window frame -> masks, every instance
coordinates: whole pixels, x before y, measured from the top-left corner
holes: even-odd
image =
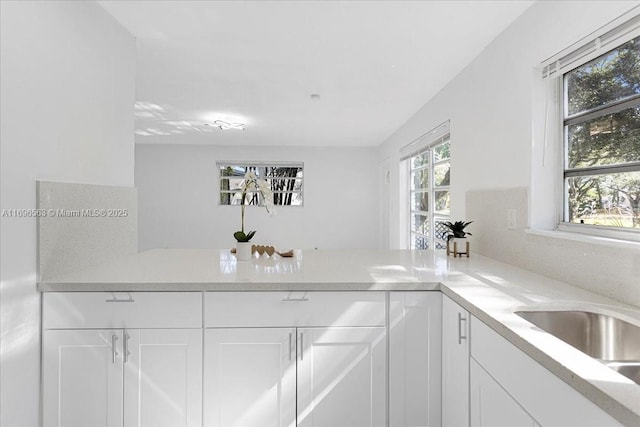
[[[565,160],[566,146],[564,116],[564,74],[589,62],[635,38],[640,37],[640,8],[635,7],[542,62],[538,70],[541,76],[539,88],[541,97],[533,100],[538,124],[534,129],[534,138],[542,143],[534,145],[534,156],[532,160],[532,175],[530,201],[530,226],[533,230],[547,230],[551,229],[572,234],[579,238],[593,238],[593,242],[629,242],[633,243],[640,242],[640,233],[634,229],[571,223],[565,222],[568,200],[565,196]]]
[[[231,167],[239,167],[243,168],[247,171],[252,169],[283,168],[298,168],[302,176],[277,178],[277,179],[300,181],[300,187],[293,190],[274,190],[272,185],[271,189],[273,194],[289,195],[293,195],[297,194],[300,199],[300,204],[281,204],[273,203],[277,208],[286,207],[304,207],[304,162],[290,161],[231,161],[224,160],[220,161],[216,161],[216,169],[218,188],[218,206],[239,206],[239,203],[233,203],[234,195],[240,192],[236,189],[222,190],[222,180],[230,178],[221,174],[222,168]],[[252,193],[248,192],[246,194],[253,194],[252,200],[249,200],[246,206],[250,206],[263,207],[264,205],[259,192]],[[223,203],[223,194],[229,194],[230,203]],[[258,179],[270,180],[270,178],[258,173]],[[234,179],[243,179],[239,176],[235,176]]]
[[[555,71],[559,74],[557,83],[560,95],[557,100],[558,104],[560,141],[561,148],[560,175],[561,181],[559,199],[561,204],[560,216],[557,226],[559,230],[579,233],[602,237],[633,241],[640,241],[640,229],[627,227],[620,227],[570,222],[569,195],[569,180],[576,177],[587,176],[603,176],[626,172],[640,172],[640,161],[584,167],[569,168],[569,126],[585,123],[612,115],[631,108],[640,106],[640,94],[633,94],[578,113],[569,114],[568,74],[594,60],[599,59],[634,39],[640,40],[640,35],[633,31],[625,37],[621,37],[605,48],[598,49],[582,58],[578,62],[574,61],[569,68],[561,70],[557,61]],[[583,46],[600,45],[599,37],[593,42],[588,43]],[[566,56],[576,55],[573,53]]]
[[[406,173],[407,214],[408,216],[407,226],[405,230],[407,237],[408,248],[412,250],[425,250],[423,249],[414,247],[415,237],[420,237],[427,240],[427,249],[440,250],[446,249],[446,241],[440,237],[436,236],[437,223],[451,220],[451,212],[447,215],[438,212],[435,205],[436,201],[435,193],[439,191],[447,191],[451,198],[451,193],[450,176],[448,185],[436,185],[435,178],[435,169],[438,165],[449,164],[449,172],[451,169],[451,143],[450,132],[447,130],[445,134],[432,141],[403,159],[407,162]],[[418,171],[423,171],[428,170],[428,188],[414,189],[413,186],[412,174]],[[414,230],[413,223],[414,215],[419,215],[426,216],[428,220],[429,231],[427,235]],[[418,210],[414,210],[412,200],[414,194],[421,194],[427,192],[428,198],[427,211]],[[449,157],[442,159],[435,160],[436,148],[444,145],[449,144]],[[413,159],[427,154],[427,163],[416,168],[413,167]]]

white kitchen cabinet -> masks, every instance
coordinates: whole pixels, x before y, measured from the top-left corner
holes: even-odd
[[[469,313],[443,293],[442,310],[442,427],[469,427],[469,314]]]
[[[479,369],[483,370],[501,390],[505,392],[513,402],[541,426],[548,427],[565,427],[569,426],[592,427],[620,427],[621,424],[493,330],[477,318],[471,316],[471,338],[470,356],[472,361],[471,414],[471,426],[475,427],[480,425],[489,426],[488,416],[499,416],[501,405],[496,401],[505,402],[506,396],[498,397],[497,388],[492,386],[481,388],[476,387],[487,383]],[[510,406],[509,415],[518,412],[514,406]],[[516,414],[513,420],[520,419]],[[483,424],[477,424],[485,419]]]
[[[390,292],[389,315],[389,415],[390,425],[394,427],[417,426],[440,426],[441,420],[441,317],[442,301],[440,292],[409,292]]]
[[[207,329],[205,336],[205,380],[204,389],[205,427],[282,427],[297,426],[319,427],[348,426],[385,426],[386,366],[385,327],[277,328],[217,328]]]
[[[536,424],[531,416],[476,362],[472,360],[470,366],[470,395],[471,399],[470,414],[471,415],[470,422],[471,427],[535,427]]]
[[[386,336],[384,327],[331,327],[298,329],[298,372],[297,419],[299,427],[382,427],[386,425]]]
[[[204,424],[208,427],[287,427],[294,426],[296,421],[296,328],[226,328],[224,329],[206,329],[205,336]]]
[[[138,293],[66,292],[43,294],[43,352],[42,417],[44,427],[192,427],[267,426],[281,427],[440,426],[448,427],[543,426],[620,427],[618,422],[479,320],[439,292],[142,292]]]
[[[201,293],[126,293],[117,296],[108,292],[75,293],[44,294],[43,302],[43,426],[68,427],[110,427],[115,426],[134,427],[201,427],[202,371],[202,338]],[[188,326],[188,328],[174,329],[170,325]]]
[[[385,294],[381,292],[283,292],[247,293],[211,292],[205,296],[205,380],[204,389],[205,427],[258,426],[290,427],[294,426],[317,427],[370,427],[386,425],[386,353]]]
[[[124,330],[125,347],[123,356],[125,373],[124,378],[124,427],[201,427],[202,409],[202,333],[200,329],[153,329],[151,330]]]
[[[43,427],[123,426],[128,427],[195,427],[201,425],[202,339],[200,330],[189,329],[127,330],[48,330],[43,333]]]
[[[51,330],[43,333],[43,427],[118,427],[123,425],[123,401],[122,397],[123,383],[122,332],[118,330]]]

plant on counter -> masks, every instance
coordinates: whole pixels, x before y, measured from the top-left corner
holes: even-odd
[[[240,187],[242,191],[241,194],[241,230],[235,232],[234,237],[237,242],[249,242],[256,232],[257,231],[250,231],[245,234],[244,223],[246,202],[247,192],[254,193],[259,193],[261,196],[265,207],[269,215],[275,215],[275,209],[273,203],[273,194],[268,184],[265,180],[259,179],[253,171],[248,171],[245,175]]]
[[[468,235],[472,235],[472,234],[463,230],[474,221],[463,222],[465,221],[457,221],[453,223],[448,221],[442,224],[449,229],[441,236],[448,241],[454,238],[464,238]]]

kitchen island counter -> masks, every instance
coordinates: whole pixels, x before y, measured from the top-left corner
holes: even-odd
[[[159,249],[144,252],[92,268],[67,274],[38,283],[38,291],[45,292],[240,291],[441,291],[544,367],[624,425],[640,426],[640,386],[514,314],[517,310],[583,310],[612,315],[640,326],[640,310],[636,307],[475,254],[468,258],[447,257],[443,252],[391,250],[296,250],[292,258],[258,256],[250,261],[237,261],[229,250]]]

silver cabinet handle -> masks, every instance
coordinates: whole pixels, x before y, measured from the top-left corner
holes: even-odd
[[[129,342],[130,336],[125,330],[124,339],[124,346],[123,350],[124,358],[124,363],[127,363],[130,355],[129,346]]]
[[[300,359],[302,362],[304,355],[304,347],[303,334],[301,331],[300,336]]]
[[[112,303],[120,303],[131,302],[135,302],[135,301],[132,296],[131,293],[127,292],[128,298],[129,299],[118,299],[114,292],[111,293],[112,297],[111,299],[106,299],[105,302]]]
[[[112,351],[112,362],[114,365],[116,361],[116,357],[120,354],[117,351],[116,346],[116,342],[118,339],[119,338],[115,335],[112,335],[111,339]]]
[[[302,296],[297,298],[293,297],[292,299],[291,295],[297,293],[295,292],[289,292],[287,296],[281,300],[284,302],[304,302],[309,301],[308,297],[307,296],[307,292],[304,292]]]
[[[462,339],[466,340],[467,338],[466,334],[464,335],[463,336],[463,331],[462,322],[465,322],[465,331],[466,329],[466,324],[467,318],[462,316],[462,313],[458,313],[458,333],[459,335],[458,340],[459,344],[462,344]]]
[[[293,349],[293,336],[292,338],[293,333],[290,332],[289,335],[289,360],[292,361],[293,355],[292,357]]]

